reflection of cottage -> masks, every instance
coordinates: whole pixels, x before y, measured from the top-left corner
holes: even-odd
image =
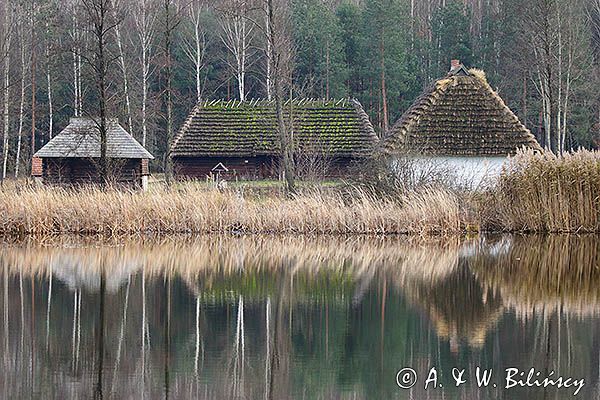
[[[438,80],[421,95],[403,115],[386,136],[384,147],[387,153],[409,155],[416,158],[442,164],[452,169],[466,179],[480,181],[486,173],[496,175],[508,155],[515,154],[517,150],[524,147],[536,150],[542,149],[533,135],[519,120],[488,83],[483,72],[476,70],[467,70],[458,60],[453,60],[451,69],[447,76]]]
[[[32,175],[46,183],[57,184],[73,184],[100,183],[99,169],[100,147],[100,137],[96,122],[89,118],[71,118],[69,125],[51,140],[34,155],[32,162]],[[108,121],[107,142],[107,154],[111,176],[117,184],[132,186],[146,187],[149,172],[148,161],[154,157],[140,145],[117,121],[112,119]]]
[[[432,323],[439,338],[449,342],[452,351],[456,353],[462,343],[474,348],[481,348],[484,344],[488,332],[494,328],[504,311],[501,298],[494,293],[484,290],[465,262],[461,261],[459,266],[448,276],[441,280],[429,282],[426,281],[402,288],[410,302],[425,312]]]
[[[220,163],[233,175],[252,178],[276,177],[279,173],[280,141],[278,134],[274,103],[269,101],[262,100],[245,102],[235,101],[208,101],[196,106],[173,141],[171,154],[176,175],[182,177],[203,179],[213,173],[212,168]],[[305,164],[313,164],[315,170],[322,171],[324,175],[343,175],[353,160],[359,160],[369,155],[377,139],[372,126],[361,105],[355,100],[324,101],[320,100],[296,100],[284,104],[285,123],[291,133],[296,160],[301,168]]]

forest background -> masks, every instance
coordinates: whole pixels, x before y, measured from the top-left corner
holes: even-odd
[[[430,83],[447,73],[451,59],[460,59],[466,66],[484,70],[488,80],[543,145],[557,152],[579,148],[600,147],[600,5],[600,0],[269,0],[6,0],[0,10],[0,92],[2,176],[26,175],[32,154],[68,123],[69,117],[93,115],[98,101],[94,69],[94,11],[100,3],[108,13],[106,22],[107,96],[108,111],[157,157],[153,166],[159,172],[167,147],[167,123],[178,128],[197,102],[215,99],[246,100],[271,97],[273,91],[270,67],[268,3],[276,3],[274,11],[287,39],[276,54],[283,54],[286,62],[284,85],[287,98],[357,98],[366,110],[381,137]]]

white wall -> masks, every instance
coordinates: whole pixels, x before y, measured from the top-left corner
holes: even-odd
[[[393,165],[398,168],[414,168],[413,175],[433,175],[431,174],[445,175],[443,180],[463,187],[472,188],[484,187],[490,184],[498,177],[502,170],[502,166],[509,161],[507,157],[452,157],[448,156],[432,157],[411,157],[408,162],[397,159]]]

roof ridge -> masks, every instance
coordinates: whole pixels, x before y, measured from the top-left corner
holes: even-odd
[[[200,108],[219,107],[232,109],[244,106],[261,106],[272,105],[276,102],[272,99],[270,100],[266,98],[255,98],[251,99],[243,100],[231,99],[219,99],[207,100],[197,103]],[[314,98],[302,97],[300,98],[288,98],[284,100],[283,105],[289,105],[291,103],[297,106],[308,105],[335,106],[347,107],[351,105],[353,98],[349,97],[327,98]]]

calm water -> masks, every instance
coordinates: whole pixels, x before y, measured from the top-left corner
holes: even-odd
[[[98,242],[63,238],[50,241],[0,244],[0,363],[0,398],[85,399],[403,399],[571,399],[576,388],[513,387],[505,390],[507,367],[526,372],[532,367],[540,380],[550,374],[586,380],[577,398],[588,399],[600,397],[600,239],[596,237],[493,237],[484,239],[412,241],[405,239],[332,239],[216,237]],[[414,368],[419,380],[411,389],[401,389],[396,382],[399,369]],[[492,377],[487,387],[478,388],[475,368],[492,369]],[[456,387],[452,368],[464,369],[464,384]],[[432,379],[427,390],[423,389],[428,375]]]

